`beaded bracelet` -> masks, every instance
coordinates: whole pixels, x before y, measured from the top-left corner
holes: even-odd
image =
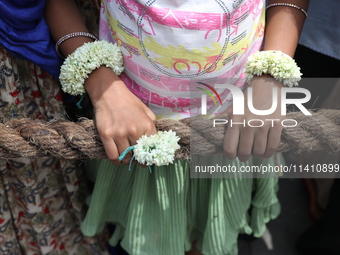
[[[110,43],[105,41],[95,41],[93,42],[86,43],[80,47],[66,58],[66,59],[61,67],[61,72],[59,77],[60,81],[63,91],[72,95],[80,95],[85,93],[84,83],[90,73],[101,66],[105,66],[112,69],[114,73],[118,75],[122,73],[124,69],[123,64],[123,58],[122,53],[119,47],[115,44]]]
[[[66,58],[60,53],[59,49],[59,46],[65,41],[71,38],[81,36],[85,37],[89,37],[95,40],[98,40],[95,36],[89,33],[83,32],[74,32],[76,33],[71,33],[64,36],[60,38],[57,42],[55,46],[55,49],[57,53],[61,58]]]
[[[302,8],[296,5],[288,3],[274,3],[269,5],[265,8],[268,9],[272,7],[279,6],[285,6],[295,8],[301,11],[305,16],[307,19],[308,15],[307,12]]]
[[[301,75],[300,69],[297,65],[293,58],[286,54],[280,51],[260,51],[254,53],[248,57],[248,60],[245,65],[245,72],[247,76],[247,81],[250,82],[255,75],[260,76],[264,74],[268,74],[272,76],[284,85],[290,87],[294,86],[298,86],[298,83],[301,79]]]

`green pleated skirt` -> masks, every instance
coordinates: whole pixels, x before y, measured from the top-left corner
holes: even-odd
[[[265,224],[279,215],[280,209],[276,194],[277,190],[278,178],[276,174],[257,179],[245,177],[239,174],[233,178],[211,178],[207,179],[197,178],[190,178],[190,167],[188,162],[183,160],[176,160],[171,166],[154,167],[152,172],[135,164],[129,172],[127,165],[115,166],[107,160],[96,161],[92,160],[87,165],[88,178],[95,182],[94,190],[89,202],[89,209],[81,226],[83,233],[88,236],[92,236],[102,231],[107,222],[117,226],[110,240],[110,244],[114,246],[120,241],[123,248],[131,255],[182,255],[190,249],[193,241],[197,241],[196,248],[206,255],[232,255],[237,254],[237,238],[239,233],[252,234],[257,237],[261,236],[265,230]],[[233,165],[237,167],[248,164],[274,164],[274,158],[265,160],[251,159],[246,163],[235,160],[227,160],[222,154],[208,157],[214,162]]]

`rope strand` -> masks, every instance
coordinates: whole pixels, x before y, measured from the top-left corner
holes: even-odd
[[[98,133],[92,120],[86,119],[80,119],[79,122],[73,122],[62,119],[46,122],[40,120],[20,119],[14,119],[4,124],[0,123],[0,158],[5,159],[16,158],[20,157],[29,158],[54,157],[67,159],[106,158],[106,154]],[[290,128],[284,128],[281,137],[281,143],[278,149],[279,153],[291,150],[295,152],[310,151],[326,151],[332,154],[340,153],[340,110],[321,110],[312,113],[312,116],[306,116],[299,112],[291,112],[287,114],[287,119],[293,119],[298,122],[298,126]],[[210,155],[223,152],[222,145],[224,133],[227,125],[219,125],[213,127],[211,119],[196,117],[178,120],[166,119],[156,120],[155,124],[158,130],[173,130],[181,138],[179,142],[181,147],[176,153],[175,157],[181,159],[190,159],[190,154]]]

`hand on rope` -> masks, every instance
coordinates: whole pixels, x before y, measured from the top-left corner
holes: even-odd
[[[233,159],[237,157],[244,162],[248,160],[251,155],[255,157],[266,158],[271,157],[279,147],[282,128],[280,122],[286,117],[281,115],[280,88],[284,85],[267,75],[254,78],[253,79],[249,86],[252,90],[252,95],[248,95],[247,90],[244,94],[245,98],[244,103],[244,107],[245,111],[244,115],[233,115],[232,110],[232,105],[224,112],[229,115],[228,127],[224,139],[224,151],[228,159]],[[249,110],[247,102],[248,102],[248,96],[253,97],[253,105],[256,110],[267,110],[271,108],[273,101],[272,88],[277,88],[278,92],[275,96],[275,100],[277,100],[277,105],[276,109],[272,114],[266,115],[256,115]],[[266,119],[271,119],[280,120],[274,122],[266,121]]]
[[[94,109],[95,115],[95,122],[102,142],[109,160],[116,165],[125,164],[129,164],[132,157],[132,152],[127,153],[121,162],[118,157],[129,147],[136,144],[136,142],[142,135],[150,136],[157,132],[154,122],[156,118],[153,112],[126,88],[125,84],[109,69],[105,67],[101,67],[91,73],[85,84],[85,88],[90,96]]]

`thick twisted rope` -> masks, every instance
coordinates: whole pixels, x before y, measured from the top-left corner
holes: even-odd
[[[106,158],[106,154],[93,121],[88,119],[80,119],[79,122],[73,122],[61,119],[48,122],[26,119],[14,119],[4,124],[0,123],[0,158],[5,159],[22,157],[29,158],[52,157],[71,159],[102,158]],[[287,119],[293,119],[298,122],[298,126],[289,128],[284,128],[281,137],[281,143],[278,150],[282,152],[292,150],[296,152],[307,151],[318,151],[322,150],[334,154],[340,152],[340,114],[339,110],[320,110],[310,116],[306,116],[299,112],[291,112],[287,114]],[[222,144],[223,138],[227,125],[218,125],[213,128],[213,120],[199,117],[178,120],[165,119],[154,121],[158,130],[174,130],[181,139],[179,142],[181,147],[176,154],[176,158],[185,159],[190,158],[190,154],[203,154],[208,155],[222,152]]]

